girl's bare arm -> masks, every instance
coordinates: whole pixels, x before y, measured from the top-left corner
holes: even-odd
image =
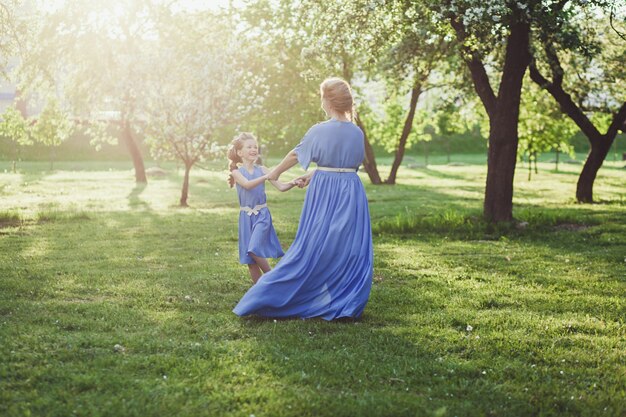
[[[263,183],[267,179],[268,175],[264,175],[258,178],[251,180],[246,179],[242,173],[237,170],[232,170],[231,174],[235,180],[235,182],[244,188],[248,190],[252,189]]]
[[[286,183],[276,180],[272,180],[268,178],[268,179],[273,186],[277,189],[282,192],[288,191],[296,185],[293,181]],[[269,175],[269,169],[265,167],[262,167],[263,173],[267,175],[268,173]]]

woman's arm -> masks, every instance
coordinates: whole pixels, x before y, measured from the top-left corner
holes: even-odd
[[[296,185],[295,181],[293,181],[286,183],[276,180],[269,180],[272,185],[277,189],[282,192],[288,191]],[[269,172],[268,168],[267,168],[263,166],[262,168],[263,172],[267,175]]]
[[[273,180],[278,180],[279,176],[284,172],[292,167],[298,163],[297,153],[293,150],[286,155],[283,159],[268,175],[268,179]]]
[[[235,180],[235,182],[244,188],[248,190],[252,189],[263,183],[268,178],[267,174],[252,180],[247,180],[242,173],[237,170],[232,170],[231,174]]]

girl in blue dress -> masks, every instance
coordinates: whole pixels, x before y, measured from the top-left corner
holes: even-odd
[[[270,172],[268,179],[277,180],[282,173],[299,162],[306,171],[311,162],[317,163],[317,169],[299,178],[298,186],[309,186],[294,242],[273,270],[265,274],[243,297],[233,311],[240,316],[253,314],[268,317],[296,317],[303,318],[320,317],[327,320],[360,317],[369,298],[373,272],[373,250],[369,211],[364,187],[356,171],[364,159],[364,134],[352,121],[353,99],[349,85],[342,79],[332,78],[324,81],[320,87],[323,108],[330,119],[309,129],[299,145],[287,155],[279,165]]]
[[[239,259],[241,264],[247,264],[253,282],[256,283],[262,275],[271,269],[266,258],[278,258],[284,255],[272,223],[271,215],[267,205],[264,182],[268,179],[268,171],[266,167],[254,165],[258,158],[258,145],[255,137],[249,133],[242,133],[233,140],[228,150],[229,168],[230,172],[229,183],[232,188],[236,183],[240,207],[239,222]],[[287,191],[293,187],[295,183],[283,183],[272,179],[272,184],[281,191]]]

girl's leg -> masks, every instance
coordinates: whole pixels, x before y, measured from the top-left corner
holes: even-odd
[[[262,272],[260,268],[257,264],[248,264],[249,272],[253,283],[256,283],[261,276]]]
[[[258,267],[264,272],[262,273],[270,272],[271,268],[268,262],[265,258],[258,257],[254,254],[250,252],[249,254],[253,259]]]

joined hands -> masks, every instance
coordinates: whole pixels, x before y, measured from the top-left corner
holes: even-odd
[[[303,176],[297,178],[291,181],[291,183],[300,188],[303,188],[309,185],[311,177],[307,175],[303,175]]]

